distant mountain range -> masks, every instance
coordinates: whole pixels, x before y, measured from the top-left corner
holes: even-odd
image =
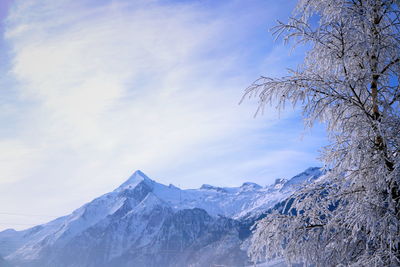
[[[163,267],[244,266],[250,264],[246,251],[246,241],[251,234],[249,227],[265,212],[286,199],[296,190],[321,176],[323,172],[320,168],[314,167],[306,170],[300,174],[288,180],[277,179],[275,184],[265,187],[248,182],[239,187],[219,187],[204,185],[197,189],[183,190],[172,185],[167,186],[153,181],[140,171],[136,171],[127,181],[113,191],[97,198],[76,210],[71,214],[23,231],[17,231],[10,229],[0,232],[0,266],[9,266],[56,267],[72,266],[115,267]]]

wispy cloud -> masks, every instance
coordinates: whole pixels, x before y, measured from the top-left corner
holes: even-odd
[[[185,187],[194,187],[213,180],[220,184],[239,184],[243,179],[266,183],[271,182],[275,175],[283,176],[293,173],[287,170],[277,171],[280,160],[313,159],[315,151],[296,145],[296,141],[285,143],[273,138],[285,130],[273,111],[258,119],[251,119],[256,107],[251,102],[237,106],[244,88],[264,69],[266,52],[273,47],[266,29],[273,24],[276,14],[285,14],[275,2],[255,1],[208,2],[122,1],[47,1],[22,1],[14,4],[7,19],[5,41],[10,48],[11,60],[10,64],[11,90],[0,92],[13,101],[1,104],[1,109],[8,109],[7,118],[0,117],[3,123],[8,123],[13,130],[1,134],[0,165],[6,166],[1,179],[0,202],[0,209],[24,211],[24,202],[31,201],[31,210],[43,213],[43,204],[52,213],[62,214],[119,184],[135,169],[141,169],[165,183],[175,183]],[[288,60],[280,50],[271,52],[268,58],[278,68]],[[291,120],[293,113],[288,111],[281,117],[296,125],[296,131],[285,133],[286,139],[298,137],[300,122]],[[263,144],[266,133],[273,139]],[[299,160],[295,168],[303,165],[305,160]],[[15,195],[24,195],[16,201]],[[275,167],[268,175],[264,172]],[[282,146],[272,145],[280,141]],[[54,204],[46,204],[50,198]],[[266,70],[274,70],[270,65]]]

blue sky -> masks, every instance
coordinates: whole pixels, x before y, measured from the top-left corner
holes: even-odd
[[[221,186],[237,186],[248,180],[264,185],[272,183],[276,178],[289,178],[310,166],[321,165],[317,160],[319,148],[326,143],[324,130],[320,125],[310,131],[304,129],[300,112],[291,108],[279,114],[271,107],[262,115],[253,118],[257,105],[256,99],[250,99],[239,105],[244,89],[260,75],[275,76],[285,75],[287,67],[294,67],[302,61],[303,49],[292,51],[280,41],[274,42],[274,38],[268,30],[279,20],[286,20],[296,1],[251,0],[231,1],[101,0],[69,1],[65,0],[21,1],[2,1],[0,5],[1,32],[0,47],[0,139],[0,229],[7,227],[23,228],[69,212],[97,196],[113,189],[125,180],[134,170],[139,169],[161,183],[171,183],[184,188],[195,188],[205,183]],[[42,216],[6,216],[1,213],[37,214]]]

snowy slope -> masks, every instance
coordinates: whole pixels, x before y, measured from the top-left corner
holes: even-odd
[[[240,245],[249,233],[241,223],[241,218],[260,213],[286,198],[295,190],[315,179],[322,174],[320,168],[311,168],[287,181],[279,180],[273,185],[264,187],[248,182],[239,187],[223,188],[205,185],[198,189],[182,190],[172,185],[168,186],[153,181],[140,171],[136,171],[127,181],[113,191],[97,198],[68,215],[24,231],[7,230],[0,233],[0,255],[10,262],[23,266],[189,266],[206,266],[212,264],[227,264],[231,266],[242,266],[247,258],[245,252],[240,250]]]
[[[171,185],[167,186],[156,182],[150,179],[140,171],[136,171],[125,183],[120,186],[117,190],[134,187],[137,183],[137,181],[143,179],[151,187],[154,194],[161,199],[168,203],[170,207],[176,210],[182,209],[199,208],[206,210],[209,214],[214,216],[219,215],[232,218],[239,219],[243,216],[253,212],[263,211],[279,201],[284,199],[290,195],[293,191],[299,189],[303,183],[308,183],[322,175],[320,168],[314,167],[308,169],[289,180],[277,180],[274,185],[263,187],[254,183],[248,182],[239,187],[216,187],[209,185],[203,185],[198,189],[193,189],[183,190]]]

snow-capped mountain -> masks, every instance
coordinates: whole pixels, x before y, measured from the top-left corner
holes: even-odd
[[[0,255],[10,263],[20,266],[168,266],[209,266],[213,264],[224,264],[228,266],[243,266],[247,260],[246,252],[240,249],[242,242],[249,236],[248,221],[244,223],[244,218],[255,217],[286,198],[301,186],[321,176],[322,172],[319,168],[310,168],[289,180],[277,179],[274,185],[265,187],[248,182],[239,187],[216,187],[209,185],[204,185],[197,189],[182,190],[172,185],[167,186],[153,181],[140,171],[136,171],[127,181],[113,191],[97,198],[68,215],[45,224],[22,231],[7,230],[0,233]]]

